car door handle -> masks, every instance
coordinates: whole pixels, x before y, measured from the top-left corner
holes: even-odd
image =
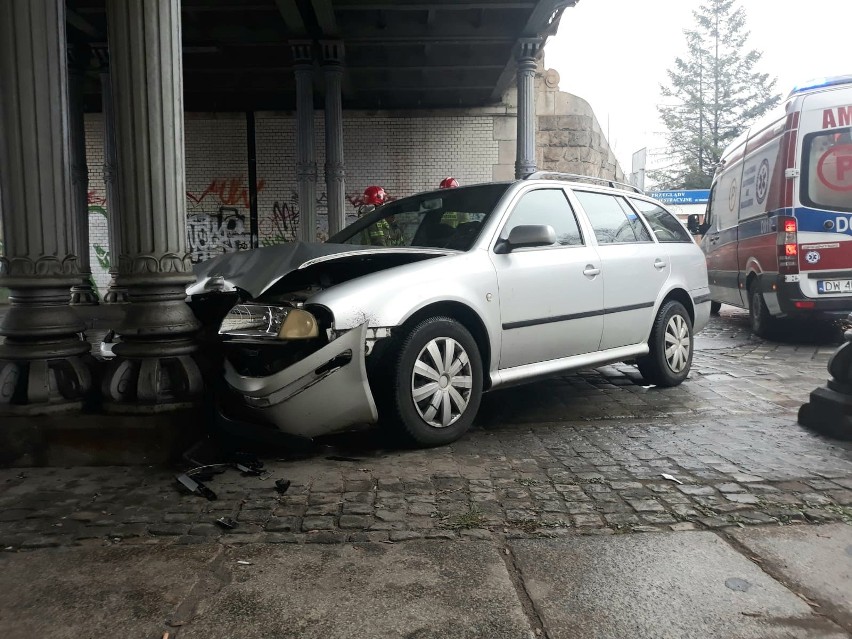
[[[588,264],[583,272],[587,277],[594,277],[600,274],[601,271],[600,268],[597,268],[590,264]]]
[[[654,263],[654,267],[659,270],[660,270],[664,269],[667,265],[667,263],[663,260],[659,258],[657,258]]]

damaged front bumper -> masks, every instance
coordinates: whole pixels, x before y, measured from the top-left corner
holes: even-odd
[[[377,410],[368,382],[366,370],[366,344],[368,328],[366,323],[344,333],[320,350],[276,373],[262,377],[241,376],[229,362],[225,359],[225,381],[242,400],[242,412],[257,420],[271,424],[284,433],[305,437],[312,437],[341,431],[355,425],[373,423],[377,421]]]

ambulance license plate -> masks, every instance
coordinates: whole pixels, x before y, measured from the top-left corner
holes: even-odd
[[[818,294],[852,293],[852,280],[847,279],[845,280],[820,280],[817,282]]]

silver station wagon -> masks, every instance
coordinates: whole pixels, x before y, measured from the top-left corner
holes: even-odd
[[[293,243],[224,255],[197,266],[198,281],[188,290],[197,315],[217,332],[224,352],[225,408],[229,417],[262,424],[292,434],[311,437],[381,421],[421,446],[443,445],[462,436],[474,422],[483,392],[571,371],[621,361],[635,362],[648,383],[667,388],[681,383],[690,372],[694,334],[708,323],[710,302],[705,259],[684,226],[664,207],[630,187],[584,177],[540,172],[516,182],[483,184],[424,193],[382,205],[322,244]]]

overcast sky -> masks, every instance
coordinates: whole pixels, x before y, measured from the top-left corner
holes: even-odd
[[[561,90],[575,94],[589,101],[603,130],[609,130],[609,140],[624,171],[630,174],[632,153],[643,147],[659,150],[664,140],[657,134],[663,130],[656,108],[660,98],[659,84],[667,81],[666,70],[673,65],[675,57],[686,54],[684,28],[692,28],[692,10],[700,6],[701,0],[579,0],[576,7],[565,9],[557,35],[549,39],[545,51],[545,66],[559,71]],[[751,34],[749,47],[764,51],[759,70],[778,78],[777,91],[785,96],[794,85],[825,75],[852,74],[852,0],[740,0],[747,12],[747,26]]]

